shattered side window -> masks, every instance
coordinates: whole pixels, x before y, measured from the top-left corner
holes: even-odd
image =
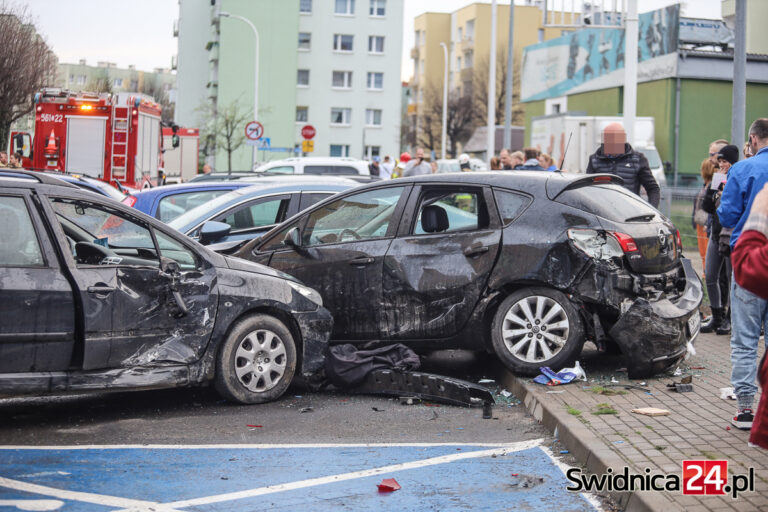
[[[405,187],[388,187],[353,195],[340,199],[314,211],[310,215],[302,236],[302,246],[309,246],[345,242],[352,242],[360,240],[384,237],[387,232],[391,217],[394,212]]]
[[[499,211],[503,226],[505,226],[515,220],[531,202],[531,198],[523,195],[507,191],[494,189],[494,195]]]
[[[413,234],[418,235],[430,233],[438,233],[471,230],[476,230],[482,227],[487,227],[487,210],[481,191],[459,191],[453,190],[439,190],[427,191],[422,197],[419,207],[419,212],[413,230]],[[425,219],[424,214],[425,210],[440,211],[440,216],[443,220],[436,220],[432,214]]]
[[[20,197],[5,197],[0,197],[0,217],[3,221],[0,225],[0,266],[26,267],[35,266],[44,266],[44,260],[31,218],[24,199]]]

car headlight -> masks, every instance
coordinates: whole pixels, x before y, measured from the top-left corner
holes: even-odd
[[[323,301],[321,296],[318,292],[311,288],[295,282],[293,281],[287,281],[291,288],[305,297],[309,300],[321,306],[323,305]]]

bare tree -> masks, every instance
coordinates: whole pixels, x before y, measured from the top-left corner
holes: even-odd
[[[0,4],[0,143],[5,144],[9,137],[10,127],[13,122],[32,111],[34,94],[42,88],[54,84],[57,68],[57,60],[42,36],[38,34],[31,22],[31,17],[27,9],[16,7],[2,0]]]
[[[488,85],[489,71],[488,58],[483,58],[476,64],[472,79],[472,91],[476,123],[483,126],[487,124],[488,104]],[[500,125],[504,124],[505,108],[506,77],[507,63],[506,48],[499,48],[497,55],[495,115],[495,124]],[[519,59],[515,59],[513,76],[512,115],[512,125],[522,124],[524,120],[524,110],[519,100],[520,88],[520,68]]]
[[[474,116],[471,96],[460,94],[455,89],[448,94],[447,108],[446,131],[447,145],[446,152],[452,159],[456,157],[458,143],[466,142],[471,135]],[[443,103],[442,90],[430,83],[425,92],[425,110],[428,119],[432,121],[428,127],[424,127],[424,132],[435,138],[433,134],[437,134],[437,140],[441,140]],[[431,147],[438,151],[442,149],[433,145]]]
[[[113,83],[109,73],[108,69],[104,68],[96,75],[91,77],[85,86],[85,90],[89,92],[105,93],[114,94]]]
[[[160,104],[162,108],[162,122],[169,124],[174,120],[175,103],[171,102],[169,92],[158,76],[156,76],[152,79],[145,79],[139,92],[152,96],[158,104]]]
[[[204,149],[206,157],[213,146],[227,152],[228,162],[228,172],[232,172],[232,154],[242,146],[245,141],[245,125],[252,119],[252,112],[243,108],[239,100],[235,100],[225,106],[217,105],[217,114],[214,119],[211,103],[207,103],[198,110],[202,115],[200,126],[205,126],[201,138],[204,142]]]

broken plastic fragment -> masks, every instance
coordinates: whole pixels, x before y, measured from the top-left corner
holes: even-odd
[[[731,400],[737,400],[737,398],[734,392],[734,388],[732,387],[727,387],[725,388],[720,388],[720,398],[726,400],[730,399]]]
[[[540,370],[542,374],[534,378],[534,382],[551,386],[555,386],[563,384],[567,384],[575,380],[579,380],[586,381],[587,379],[585,372],[577,360],[573,368],[565,368],[555,374],[549,367],[541,367]]]
[[[500,394],[505,397],[509,397],[513,394],[512,393],[505,389],[501,391]]]
[[[680,367],[677,367],[674,372],[673,375],[674,376],[680,376],[682,375],[682,371]]]
[[[389,479],[383,479],[379,485],[378,483],[378,488],[379,492],[392,492],[401,489],[401,487],[393,477]]]
[[[249,424],[245,426],[248,426],[246,427],[253,428],[262,428],[262,425],[255,425]]]

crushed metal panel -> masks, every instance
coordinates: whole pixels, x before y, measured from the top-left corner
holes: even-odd
[[[361,394],[378,394],[392,396],[403,396],[414,397],[432,401],[461,406],[480,406],[484,403],[495,403],[493,396],[488,389],[480,385],[459,379],[433,374],[412,371],[376,370],[368,374],[363,383],[350,391]]]

